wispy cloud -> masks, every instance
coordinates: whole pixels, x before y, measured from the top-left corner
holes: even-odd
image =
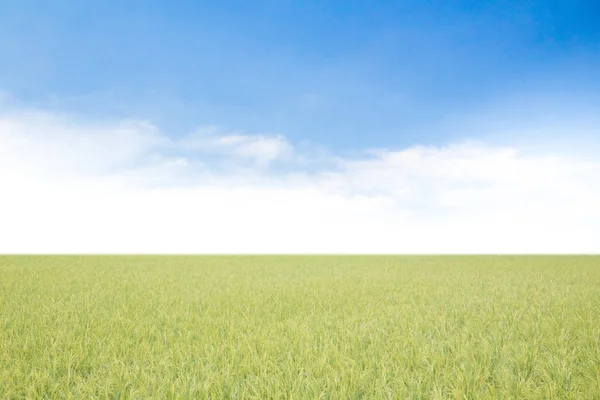
[[[239,161],[249,162],[258,167],[266,167],[271,163],[275,161],[290,158],[293,154],[292,146],[288,142],[282,135],[249,135],[242,133],[221,132],[215,127],[208,127],[199,130],[175,142],[174,145],[178,150],[194,154],[215,155],[223,158],[232,159]]]
[[[465,142],[444,146],[370,150],[352,158],[297,148],[283,136],[224,132],[211,126],[175,140],[144,120],[102,123],[36,111],[0,114],[0,252],[191,253],[537,253],[599,252],[600,223],[600,161],[579,156],[524,152],[515,147]]]

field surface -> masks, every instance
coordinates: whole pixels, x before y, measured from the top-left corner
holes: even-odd
[[[151,257],[4,257],[0,257],[0,399],[223,399],[368,399],[600,399],[600,257]]]

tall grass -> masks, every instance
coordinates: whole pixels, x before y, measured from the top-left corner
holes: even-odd
[[[369,398],[430,399],[600,399],[600,257],[145,257],[22,257],[0,256],[0,399],[183,399],[188,398],[287,399],[346,399]]]

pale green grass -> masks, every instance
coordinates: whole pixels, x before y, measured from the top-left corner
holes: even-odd
[[[600,257],[13,257],[0,257],[0,399],[144,399],[148,398],[331,399],[384,398],[413,399],[600,399]]]

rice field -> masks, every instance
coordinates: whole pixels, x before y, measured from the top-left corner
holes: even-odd
[[[426,399],[600,399],[600,257],[434,256],[377,257],[307,256],[234,257],[152,256],[1,256],[0,261],[0,399]]]

